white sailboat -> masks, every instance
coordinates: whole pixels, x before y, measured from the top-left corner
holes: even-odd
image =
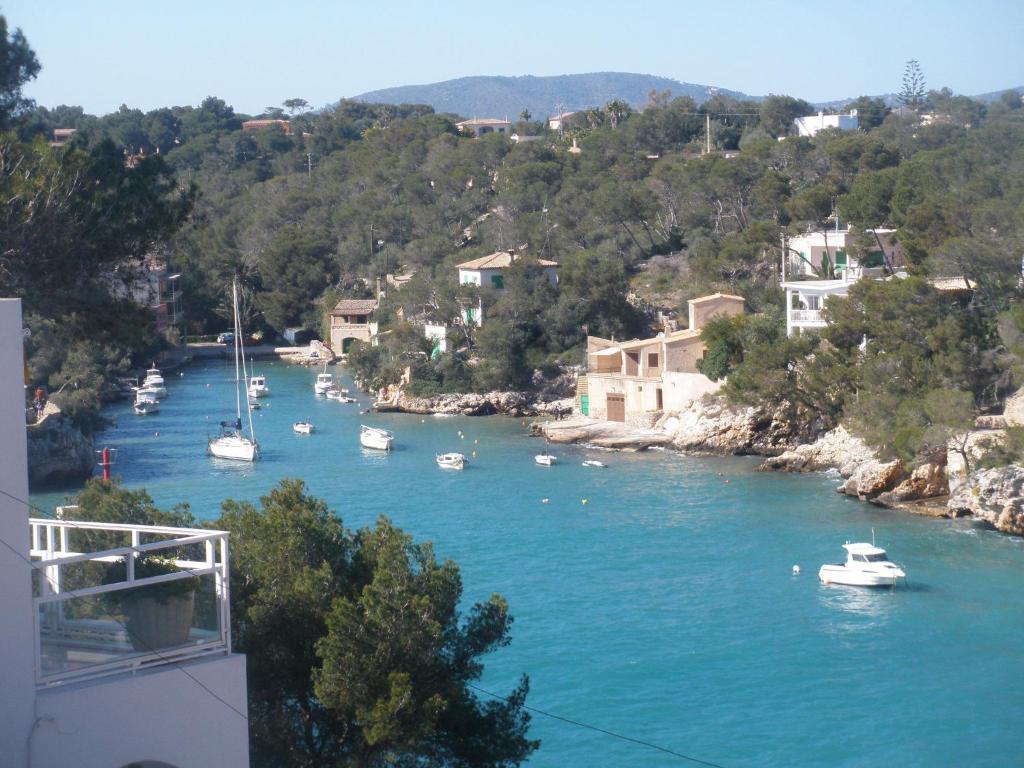
[[[236,402],[236,419],[232,422],[221,422],[222,434],[208,441],[208,453],[218,458],[252,462],[258,458],[259,450],[254,433],[251,410],[246,408],[250,436],[246,437],[243,431],[241,402],[242,382],[247,378],[238,309],[238,299],[237,282],[233,282],[233,304]]]

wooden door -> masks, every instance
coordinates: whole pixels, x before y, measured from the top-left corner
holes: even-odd
[[[621,422],[625,422],[625,398],[623,394],[612,394],[610,393],[606,395],[606,402],[607,420]]]

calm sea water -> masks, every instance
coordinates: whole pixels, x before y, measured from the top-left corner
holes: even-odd
[[[531,676],[530,706],[726,766],[1003,766],[1024,763],[1024,542],[962,522],[912,517],[841,498],[828,477],[756,473],[756,460],[687,458],[670,453],[614,454],[557,446],[560,465],[543,469],[532,462],[542,445],[515,419],[360,415],[359,408],[313,397],[314,370],[261,364],[273,392],[254,417],[265,460],[254,465],[215,462],[205,455],[206,436],[218,420],[234,415],[232,372],[227,366],[198,364],[168,378],[169,396],[158,415],[137,418],[126,404],[109,409],[116,423],[99,442],[119,449],[116,471],[130,487],[145,487],[161,505],[187,501],[200,519],[214,517],[225,497],[255,500],[283,477],[302,477],[313,493],[326,498],[349,527],[369,526],[382,513],[461,565],[467,601],[503,593],[515,617],[512,645],[489,656],[482,688],[508,693],[522,672]],[[536,714],[530,734],[543,742],[530,766],[664,766],[688,764],[682,759]],[[815,574],[821,563],[841,560],[844,540],[871,540],[872,533],[909,572],[908,588],[882,591],[820,586]],[[394,429],[397,448],[389,455],[362,451],[357,441],[360,421]],[[478,453],[463,473],[438,470],[433,455],[453,450]],[[317,426],[314,436],[293,435],[290,424],[308,416]],[[60,493],[34,494],[34,502],[52,507]],[[607,470],[579,466],[587,456],[607,461]]]

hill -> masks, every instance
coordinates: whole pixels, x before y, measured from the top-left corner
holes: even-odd
[[[613,99],[622,99],[635,108],[641,108],[647,103],[650,90],[671,90],[673,96],[690,96],[699,104],[719,93],[738,99],[754,98],[738,92],[711,86],[686,83],[669,78],[643,74],[612,72],[592,73],[539,77],[473,76],[429,84],[402,86],[363,93],[353,98],[364,102],[394,104],[428,104],[439,112],[448,112],[467,117],[480,116],[508,117],[515,120],[525,107],[536,119],[555,114],[559,105],[566,111],[602,106]]]

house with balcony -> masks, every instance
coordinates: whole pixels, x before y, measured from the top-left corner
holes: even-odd
[[[826,256],[837,278],[846,279],[880,276],[887,271],[891,273],[904,266],[904,257],[894,229],[880,228],[867,229],[860,233],[853,232],[849,229],[836,229],[808,232],[788,238],[786,244],[785,276],[793,277],[801,275],[809,277],[821,276]]]
[[[582,414],[593,418],[624,422],[648,428],[664,413],[682,411],[697,398],[721,388],[722,382],[713,382],[699,371],[698,364],[707,350],[700,336],[703,328],[712,317],[741,315],[744,310],[744,298],[719,293],[689,301],[690,328],[684,330],[663,332],[652,338],[617,341],[588,336],[587,373],[579,378],[578,406]]]
[[[458,272],[458,281],[460,285],[470,285],[482,288],[486,287],[498,291],[503,291],[508,270],[520,256],[513,249],[494,253],[456,265]],[[468,325],[481,326],[483,321],[482,301],[477,300],[475,306],[469,301],[461,310],[461,321]],[[558,284],[557,262],[544,259],[537,259],[531,262],[542,270],[550,285],[555,288]]]
[[[3,765],[18,766],[96,768],[219,766],[248,766],[246,659],[231,649],[228,533],[221,531],[75,521],[73,509],[65,509],[64,516],[28,516],[28,478],[23,406],[23,344],[20,300],[0,298],[0,443],[6,461],[0,463],[0,539],[8,545],[0,548],[0,736]],[[136,572],[135,565],[147,553],[171,560],[180,571],[157,576]],[[148,594],[155,586],[180,583],[192,597],[178,595],[165,606]]]
[[[374,342],[378,332],[378,323],[370,321],[370,317],[378,306],[378,301],[371,299],[340,299],[330,313],[330,345],[335,354],[347,354],[352,341]]]
[[[110,288],[111,294],[117,298],[129,300],[152,311],[157,330],[162,331],[174,327],[184,332],[185,319],[182,302],[181,274],[172,271],[166,261],[156,256],[148,256],[139,264],[125,261],[104,277]]]

